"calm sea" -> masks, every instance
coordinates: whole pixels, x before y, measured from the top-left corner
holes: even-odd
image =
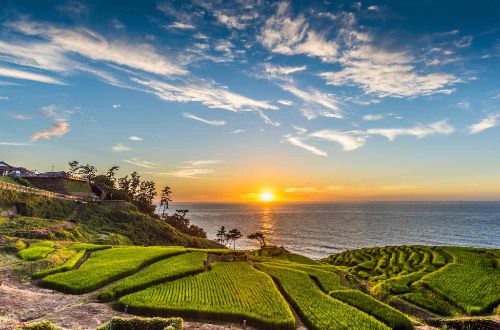
[[[245,235],[254,231],[261,231],[265,233],[270,243],[285,247],[289,250],[316,259],[322,258],[334,253],[350,249],[362,247],[417,244],[432,245],[449,245],[500,248],[500,202],[367,202],[361,203],[272,204],[223,204],[201,203],[175,203],[171,209],[190,209],[189,216],[193,223],[204,228],[209,237],[213,239],[218,228],[224,224],[228,229],[237,228]],[[256,248],[256,243],[245,238],[237,241],[237,248],[243,249]]]

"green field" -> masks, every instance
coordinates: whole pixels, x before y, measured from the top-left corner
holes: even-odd
[[[123,248],[116,248],[97,251],[92,253],[89,259],[78,269],[47,276],[41,282],[42,286],[56,289],[64,292],[73,293],[84,293],[93,291],[109,283],[132,274],[147,265],[170,256],[185,252],[184,248],[178,247],[125,247]]]
[[[500,302],[500,289],[499,250],[463,248],[410,246],[371,248],[347,251],[316,262],[272,247],[260,252],[235,251],[227,249],[204,249],[154,246],[150,247],[128,246],[115,247],[85,243],[42,241],[26,244],[18,240],[12,243],[19,247],[17,254],[22,260],[34,260],[27,263],[48,262],[54,267],[35,271],[31,278],[40,279],[40,285],[68,293],[79,294],[99,290],[96,297],[103,302],[114,301],[113,306],[121,311],[148,316],[180,316],[190,319],[205,319],[240,323],[244,320],[255,327],[265,329],[294,329],[296,324],[303,323],[310,329],[411,329],[420,317],[481,315],[491,315]],[[297,312],[299,319],[293,316],[290,306]]]
[[[243,262],[233,262],[231,263],[214,263],[211,270],[207,272],[158,285],[139,292],[122,297],[119,301],[121,305],[126,305],[130,311],[142,314],[155,315],[178,315],[193,318],[206,318],[239,321],[246,319],[252,324],[267,329],[294,329],[294,318],[285,300],[280,294],[270,277],[256,270],[247,263]]]
[[[144,289],[152,285],[201,272],[204,270],[204,265],[207,259],[207,254],[203,252],[193,252],[172,257],[155,263],[149,266],[142,271],[126,278],[107,288],[99,294],[98,298],[104,301],[108,301],[126,294]]]
[[[346,329],[350,328],[354,329],[389,329],[388,327],[371,316],[362,312],[361,311],[323,293],[310,277],[305,272],[288,268],[280,267],[262,263],[255,266],[273,277],[279,284],[288,299],[302,317],[304,322],[312,329]]]

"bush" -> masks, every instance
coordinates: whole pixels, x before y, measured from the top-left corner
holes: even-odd
[[[183,330],[183,319],[178,317],[168,318],[161,318],[157,317],[151,318],[142,318],[138,317],[132,318],[126,318],[116,317],[100,327],[96,330],[165,330]]]
[[[24,326],[18,329],[27,330],[62,330],[62,329],[56,326],[49,321],[39,321],[41,322],[28,323],[30,324]]]

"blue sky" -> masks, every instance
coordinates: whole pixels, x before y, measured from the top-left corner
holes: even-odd
[[[250,200],[262,190],[271,190],[283,200],[393,199],[500,199],[500,86],[498,78],[500,70],[500,4],[495,1],[445,1],[321,1],[119,1],[6,1],[0,12],[0,160],[40,170],[65,169],[67,162],[75,159],[104,169],[117,164],[123,174],[136,170],[149,179],[172,186],[178,200]]]

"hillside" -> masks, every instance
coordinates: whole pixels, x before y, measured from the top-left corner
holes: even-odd
[[[0,190],[0,206],[5,209],[16,207],[19,215],[9,218],[0,219],[0,236],[40,239],[52,239],[116,245],[120,244],[149,245],[178,245],[190,247],[217,248],[221,245],[209,240],[191,236],[183,233],[156,218],[137,211],[136,207],[128,203],[91,203],[87,204],[57,199],[51,199],[9,191]]]
[[[498,261],[500,250],[446,247],[407,246],[361,249],[334,255],[322,261],[315,261],[274,247],[256,251],[213,250],[178,247],[149,247],[127,246],[117,247],[66,242],[40,241],[27,244],[18,242],[11,250],[16,252],[20,267],[28,271],[37,286],[56,290],[58,299],[72,299],[73,295],[79,295],[81,308],[92,308],[93,320],[89,319],[89,310],[79,311],[78,318],[72,317],[69,306],[64,315],[45,311],[45,316],[37,319],[49,319],[60,325],[65,323],[86,328],[95,323],[96,317],[106,321],[113,315],[178,316],[185,318],[188,324],[200,320],[219,324],[218,329],[235,329],[244,324],[260,329],[294,329],[305,326],[309,329],[427,329],[429,324],[437,328],[458,329],[494,329],[499,327],[498,307],[500,300],[500,273]],[[33,306],[32,302],[23,303],[17,294],[15,318],[27,308],[32,311],[42,307]],[[42,265],[55,256],[61,257],[56,267],[43,269]],[[8,290],[0,302],[7,305],[12,297],[9,283],[0,290]],[[13,260],[13,254],[2,255],[5,260]],[[53,304],[51,297],[45,297],[44,304]],[[40,291],[31,283],[27,290]]]

